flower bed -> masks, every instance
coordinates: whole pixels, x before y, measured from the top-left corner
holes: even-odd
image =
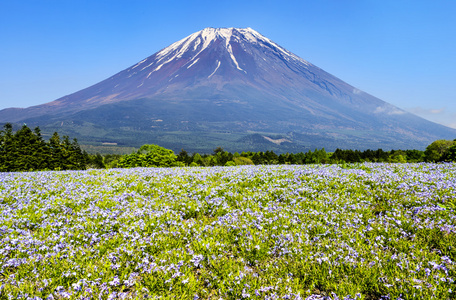
[[[222,167],[204,168],[148,168],[26,173],[0,173],[0,299],[153,299],[322,299],[327,296],[333,299],[449,299],[455,297],[456,221],[456,164],[384,164]]]

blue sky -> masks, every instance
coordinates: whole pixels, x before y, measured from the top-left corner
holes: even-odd
[[[406,1],[342,0],[260,1],[202,1],[86,0],[0,0],[0,109],[8,107],[25,107],[46,103],[94,84],[140,61],[172,43],[206,27],[251,27],[292,52],[352,85],[383,100],[433,121],[456,128],[456,1]]]

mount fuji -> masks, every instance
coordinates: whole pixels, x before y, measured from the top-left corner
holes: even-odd
[[[40,126],[44,133],[50,133],[54,131],[78,138],[81,144],[100,145],[104,143],[138,147],[146,143],[154,143],[176,150],[183,148],[189,151],[209,152],[217,146],[221,146],[230,151],[263,151],[268,149],[280,152],[295,151],[325,147],[328,151],[337,148],[370,149],[422,149],[436,139],[456,139],[456,130],[425,120],[357,89],[287,50],[251,28],[206,28],[174,43],[149,57],[101,82],[82,90],[48,103],[27,108],[9,108],[0,111],[0,122],[26,123]]]

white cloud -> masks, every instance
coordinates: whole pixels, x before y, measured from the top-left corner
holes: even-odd
[[[432,109],[428,111],[430,112],[428,113],[433,114],[439,114],[444,112],[444,109]]]
[[[392,110],[387,113],[390,115],[401,115],[406,113],[405,111],[395,108],[392,109]]]
[[[456,113],[451,113],[453,114],[449,114],[449,118],[446,119],[442,124],[452,128],[456,129]]]
[[[407,110],[412,113],[417,115],[430,121],[444,125],[448,127],[455,128],[456,130],[456,113],[452,111],[449,111],[446,107],[442,108],[428,108],[418,107],[408,108]]]
[[[378,106],[374,111],[374,113],[384,113],[390,115],[398,115],[405,114],[406,112],[391,105],[387,105],[383,106]]]
[[[411,111],[409,112],[419,115],[432,115],[443,114],[446,112],[446,108],[438,108],[440,109],[430,108],[414,107],[407,110]]]
[[[380,107],[380,106],[376,108],[374,112],[375,113],[381,113],[385,112],[386,108],[385,110],[385,107]]]
[[[451,128],[452,128],[456,129],[456,122],[452,122],[454,123],[447,123],[443,125],[445,125]]]

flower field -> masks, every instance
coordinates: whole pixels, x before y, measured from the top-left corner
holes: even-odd
[[[456,164],[366,164],[351,165],[261,166],[197,168],[148,168],[26,173],[0,173],[0,299],[361,299],[456,299]]]

